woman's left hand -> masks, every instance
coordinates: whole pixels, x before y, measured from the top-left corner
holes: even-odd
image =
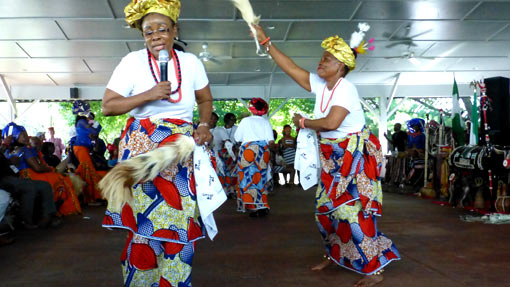
[[[205,145],[203,144],[209,145],[207,144],[211,143],[213,137],[210,131],[209,127],[205,126],[199,126],[196,130],[194,134],[194,139],[196,143],[196,144],[201,145]]]
[[[303,116],[299,114],[294,114],[293,118],[293,122],[296,128],[300,128],[300,120]]]

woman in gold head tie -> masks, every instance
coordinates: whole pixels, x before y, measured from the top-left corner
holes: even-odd
[[[176,149],[183,149],[183,141],[189,153],[193,150],[193,139],[197,145],[207,144],[212,138],[208,125],[212,111],[212,98],[204,66],[195,55],[172,49],[177,32],[177,24],[181,3],[177,0],[134,0],[125,8],[126,20],[131,27],[139,29],[147,48],[127,54],[115,69],[107,86],[102,104],[103,114],[111,116],[129,113],[131,117],[128,121],[119,144],[119,163],[109,174],[120,171],[131,162],[143,163],[151,172],[163,159],[158,156],[174,156],[162,151],[171,146]],[[130,165],[129,171],[121,176],[128,182],[127,195],[121,201],[119,193],[110,193],[106,214],[102,227],[127,229],[129,233],[121,259],[125,286],[191,286],[191,270],[195,242],[204,237],[204,229],[196,201],[193,156],[187,156],[183,160],[162,168],[152,180],[143,180],[139,182],[129,182],[130,174],[140,173],[136,165]],[[162,49],[169,52],[167,80],[161,81],[159,58]],[[192,124],[194,103],[198,105],[200,123],[195,130]],[[108,183],[111,178],[107,175],[100,184],[103,194],[108,194]]]
[[[296,127],[320,132],[320,146],[321,172],[320,182],[317,191],[315,217],[326,248],[325,260],[311,269],[321,270],[333,262],[343,267],[366,276],[357,282],[354,286],[374,286],[383,280],[382,269],[391,261],[401,259],[393,242],[377,230],[376,217],[381,215],[382,199],[380,172],[383,157],[378,139],[365,127],[365,119],[356,87],[344,77],[356,67],[356,53],[342,38],[335,36],[325,39],[321,45],[325,50],[322,55],[315,73],[308,72],[297,65],[274,45],[260,26],[255,25],[258,40],[265,48],[277,65],[304,89],[315,94],[314,119],[308,119],[299,114],[294,115],[293,120]],[[368,27],[360,25],[360,31],[367,31]],[[357,51],[365,49],[361,45]]]

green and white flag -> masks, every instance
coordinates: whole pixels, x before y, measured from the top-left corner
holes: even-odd
[[[459,97],[459,93],[457,84],[455,79],[454,77],[454,82],[452,94],[452,100],[453,104],[452,111],[452,130],[454,134],[454,136],[460,146],[464,145],[465,143],[465,136],[464,138],[465,131],[465,127],[466,129],[464,122],[461,118],[460,114]]]
[[[478,140],[479,116],[477,102],[477,95],[476,90],[475,88],[473,98],[473,102],[471,116],[471,123],[470,136],[469,145],[476,145],[478,144]]]

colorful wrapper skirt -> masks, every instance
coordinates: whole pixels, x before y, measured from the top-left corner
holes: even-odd
[[[360,132],[351,134],[344,138],[335,140],[329,139],[322,139],[320,145],[320,155],[322,168],[320,185],[317,190],[316,199],[316,221],[325,244],[326,250],[330,259],[341,266],[361,274],[370,275],[378,271],[392,261],[401,259],[399,253],[392,241],[377,229],[376,217],[381,215],[382,201],[382,192],[380,180],[380,175],[383,159],[379,141],[367,128]]]
[[[121,262],[124,278],[124,286],[191,286],[191,272],[195,241],[204,237],[204,232],[196,200],[195,181],[193,174],[193,157],[191,156],[185,163],[171,166],[164,170],[152,181],[136,184],[132,187],[133,205],[125,204],[121,210],[114,210],[108,206],[102,227],[127,229],[129,233],[121,258]],[[119,148],[119,156],[122,161],[155,149],[164,144],[175,140],[179,135],[192,136],[193,129],[192,124],[184,121],[171,119],[136,119],[130,118],[121,140]]]
[[[226,148],[222,148],[222,149],[218,151],[219,159],[223,162],[223,166],[222,170],[217,170],[218,175],[219,179],[222,184],[225,191],[227,195],[235,195],[236,193],[237,178],[236,167],[236,159],[231,157]]]
[[[270,175],[268,166],[270,159],[270,153],[267,141],[254,141],[252,142],[248,142],[241,145],[237,162],[238,182],[237,190],[238,210],[243,211],[246,209],[250,210],[269,209],[268,198],[267,199],[268,192],[267,187]]]
[[[65,176],[61,174],[54,172],[46,172],[42,173],[36,172],[30,168],[26,168],[28,169],[21,170],[20,173],[21,178],[36,180],[46,181],[52,186],[52,190],[55,204],[56,202],[57,211],[59,215],[66,215],[81,214],[82,212],[79,201],[69,176]]]
[[[79,166],[76,170],[76,174],[80,176],[86,183],[86,185],[83,191],[83,199],[84,203],[90,203],[102,198],[101,194],[98,188],[98,184],[101,179],[106,173],[106,171],[98,171],[96,170],[90,157],[88,148],[84,146],[73,146],[73,151],[79,162]]]

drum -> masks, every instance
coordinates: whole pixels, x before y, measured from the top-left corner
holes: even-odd
[[[483,170],[482,161],[485,155],[486,151],[485,147],[479,146],[461,146],[454,149],[449,158],[449,165],[459,168],[474,170],[476,169]]]

